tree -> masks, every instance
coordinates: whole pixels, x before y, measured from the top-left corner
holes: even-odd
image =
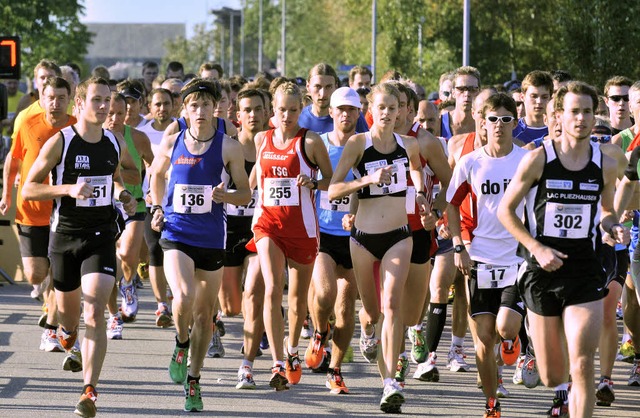
[[[22,74],[30,76],[34,67],[43,58],[53,59],[58,63],[75,62],[82,65],[89,44],[92,36],[85,25],[79,22],[79,16],[84,13],[84,7],[77,0],[58,0],[54,1],[42,0],[0,0],[0,21],[2,25],[0,31],[3,35],[16,35],[21,37]]]
[[[194,36],[188,40],[181,36],[171,41],[166,42],[165,46],[168,53],[163,57],[162,64],[162,68],[166,67],[169,62],[174,61],[181,62],[185,68],[185,73],[191,72],[196,73],[202,63],[209,61],[212,54],[212,48],[215,44],[214,31],[207,31],[205,25],[199,24],[194,26]]]

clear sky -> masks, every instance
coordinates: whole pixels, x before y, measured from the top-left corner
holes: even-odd
[[[241,8],[241,0],[179,0],[175,1],[159,0],[84,0],[85,16],[81,16],[80,20],[85,23],[187,23],[187,38],[192,34],[193,25],[206,22],[208,27],[213,24],[213,17],[208,11],[224,7]]]

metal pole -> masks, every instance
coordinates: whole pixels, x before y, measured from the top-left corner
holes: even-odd
[[[224,68],[225,64],[225,43],[224,28],[222,24],[220,24],[220,33],[221,37],[220,42],[220,51],[219,58],[221,67]]]
[[[263,1],[259,0],[259,28],[258,51],[258,71],[261,72],[263,67],[262,63],[263,55],[263,30],[262,26],[263,22]]]
[[[376,47],[377,25],[377,0],[373,0],[372,5],[372,33],[371,56],[371,61],[372,81],[372,85],[376,80]]]
[[[281,49],[282,71],[282,76],[286,76],[286,17],[285,13],[286,9],[286,0],[282,0],[281,19]]]
[[[235,15],[231,12],[229,13],[230,23],[230,36],[229,43],[230,47],[229,56],[229,72],[228,76],[231,77],[234,73],[233,67],[234,65],[234,27]]]
[[[425,21],[425,19],[423,15],[420,19],[420,23],[418,27],[418,48],[419,68],[422,73],[423,68],[422,45],[422,27]]]
[[[469,66],[469,45],[470,23],[470,0],[464,0],[463,23],[463,49],[462,66]]]
[[[241,24],[241,50],[240,71],[240,75],[244,76],[245,54],[245,32],[244,9],[245,5],[243,1],[243,6],[240,12]]]

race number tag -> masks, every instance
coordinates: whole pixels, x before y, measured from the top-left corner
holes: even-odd
[[[478,288],[481,289],[501,289],[512,285],[516,283],[518,268],[518,263],[510,266],[498,266],[486,264],[478,264],[476,268]]]
[[[258,197],[258,192],[256,188],[252,194],[250,202],[246,205],[239,205],[239,206],[231,204],[227,204],[227,215],[234,216],[240,216],[249,217],[253,216],[257,201]]]
[[[212,206],[212,200],[213,186],[209,185],[199,185],[175,184],[174,188],[173,201],[174,212],[184,214],[202,214],[211,212]]]
[[[320,208],[324,210],[336,211],[341,212],[349,212],[350,206],[350,195],[345,196],[339,199],[329,201],[328,196],[328,191],[320,191]]]
[[[112,190],[113,184],[111,175],[107,175],[105,176],[79,176],[77,179],[77,184],[86,183],[93,187],[93,192],[92,196],[86,199],[76,199],[76,207],[97,207],[108,206],[112,204]]]
[[[405,165],[401,163],[396,163],[392,165],[391,180],[390,184],[386,185],[381,183],[370,185],[370,195],[386,195],[401,192],[407,190],[407,171]],[[371,175],[377,170],[375,169],[369,169],[367,174]]]
[[[574,239],[582,239],[588,237],[590,222],[590,205],[584,204],[563,204],[551,202],[547,202],[545,208],[545,218],[543,235],[550,237]]]
[[[264,197],[263,195],[264,206],[299,206],[299,190],[296,178],[265,178],[264,181]]]
[[[407,187],[406,198],[406,208],[407,214],[415,214],[416,212],[416,191],[414,186],[409,186]]]

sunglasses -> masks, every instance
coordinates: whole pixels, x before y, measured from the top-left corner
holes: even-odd
[[[441,94],[445,97],[449,97],[451,93],[450,91],[442,91]]]
[[[477,86],[456,86],[455,89],[459,92],[461,93],[466,92],[475,93],[479,91],[479,87]]]
[[[487,115],[486,120],[491,123],[497,123],[499,119],[503,124],[504,124],[512,122],[515,118],[512,116],[504,115],[506,116],[499,116],[491,115],[493,116],[488,116]]]
[[[624,102],[629,102],[629,96],[628,94],[626,95],[614,95],[608,96],[608,99],[614,102],[619,102],[622,100],[626,101]]]
[[[605,135],[599,136],[595,135],[591,135],[590,138],[592,142],[596,143],[598,142],[602,144],[610,142],[612,137],[611,135]]]

